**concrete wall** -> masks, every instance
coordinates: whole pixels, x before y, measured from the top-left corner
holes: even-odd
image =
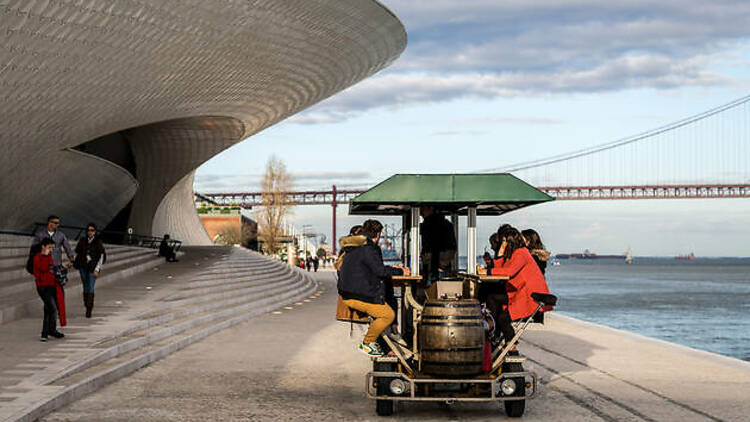
[[[23,229],[53,213],[62,214],[64,224],[83,225],[91,220],[104,227],[132,198],[133,206],[129,221],[139,234],[170,234],[191,244],[209,241],[192,206],[192,174],[198,166],[222,150],[384,68],[400,55],[406,45],[406,34],[399,20],[374,0],[262,0],[251,2],[230,2],[215,0],[146,0],[135,2],[92,0],[69,2],[26,0],[0,5],[0,117],[0,228]],[[92,149],[102,157],[125,157],[123,139],[131,146],[136,171],[97,157],[67,150],[118,132]],[[101,150],[118,149],[110,156]]]

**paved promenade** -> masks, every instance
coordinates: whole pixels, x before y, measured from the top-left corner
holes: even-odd
[[[336,420],[388,420],[375,416],[374,403],[363,396],[364,374],[371,368],[370,361],[354,349],[363,334],[355,326],[354,337],[349,337],[349,326],[333,321],[336,295],[333,273],[324,272],[314,275],[320,282],[320,289],[303,300],[251,319],[190,346],[45,417],[43,421],[134,421],[276,420],[283,421]],[[542,375],[543,387],[540,395],[527,403],[525,421],[747,421],[750,410],[750,363],[694,350],[559,316],[550,317],[546,325],[528,333],[520,348],[531,360],[528,367]],[[506,418],[500,405],[494,404],[417,404],[401,403],[393,419],[432,421],[454,420],[493,421]]]
[[[178,263],[163,263],[152,269],[97,288],[93,319],[84,319],[80,293],[68,296],[68,326],[60,328],[67,336],[63,339],[51,339],[46,344],[39,341],[41,317],[27,317],[0,325],[0,421],[32,421],[63,405],[90,394],[138,369],[223,329],[240,323],[258,315],[307,297],[316,290],[316,283],[305,274],[284,264],[243,249],[227,247],[190,247]],[[92,420],[104,420],[101,416],[91,414]],[[33,289],[33,282],[29,280],[29,289]]]

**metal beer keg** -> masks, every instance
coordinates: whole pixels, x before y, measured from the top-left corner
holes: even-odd
[[[474,299],[461,299],[459,300],[429,300],[425,303],[419,327],[419,336],[422,372],[429,375],[447,377],[455,377],[480,374],[482,369],[484,338],[483,318],[479,302]]]

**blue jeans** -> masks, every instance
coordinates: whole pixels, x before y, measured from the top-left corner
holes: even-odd
[[[83,286],[83,293],[94,293],[95,281],[95,277],[93,273],[83,268],[79,270]]]

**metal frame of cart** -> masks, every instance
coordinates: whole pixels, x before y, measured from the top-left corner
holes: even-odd
[[[394,287],[401,287],[400,324],[404,333],[406,314],[411,312],[413,338],[411,348],[386,334],[383,338],[396,355],[374,358],[374,370],[365,375],[366,396],[377,401],[376,409],[379,415],[391,415],[395,401],[454,401],[475,402],[502,401],[506,403],[506,412],[511,416],[523,415],[524,401],[535,396],[538,389],[538,378],[536,374],[522,369],[524,357],[507,355],[531,322],[531,318],[518,325],[515,338],[503,347],[496,348],[492,355],[492,370],[477,377],[459,378],[440,378],[423,375],[420,370],[419,342],[417,326],[423,307],[414,297],[414,291],[422,281],[419,264],[420,246],[419,210],[421,206],[429,205],[450,216],[458,239],[458,216],[467,216],[467,268],[462,272],[457,268],[458,250],[454,259],[454,271],[469,285],[470,297],[475,298],[479,284],[505,282],[508,278],[476,275],[476,266],[472,258],[477,256],[476,227],[478,215],[499,215],[524,207],[554,200],[548,195],[510,174],[401,174],[393,176],[351,200],[349,215],[401,215],[404,229],[402,246],[404,265],[410,266],[411,276],[394,277]],[[502,387],[504,380],[522,380],[523,394],[505,394]],[[545,304],[539,300],[553,301],[554,296],[538,297],[537,313]],[[404,388],[402,394],[394,394],[392,386],[395,381]],[[391,392],[382,386],[387,383],[391,385]],[[438,386],[446,387],[439,391]]]

